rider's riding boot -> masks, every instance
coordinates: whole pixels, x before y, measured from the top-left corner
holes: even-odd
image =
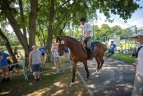
[[[93,59],[92,56],[92,52],[90,48],[86,48],[87,54],[88,55],[88,59],[91,59],[89,60]]]

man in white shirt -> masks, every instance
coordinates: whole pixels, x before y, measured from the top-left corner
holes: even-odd
[[[93,30],[92,26],[88,23],[86,23],[86,19],[85,18],[81,18],[80,21],[81,26],[82,24],[82,37],[84,37],[84,41],[85,45],[84,45],[87,50],[88,57],[90,58],[91,56],[90,57],[91,49],[90,50],[91,43],[91,39],[93,35]]]
[[[140,43],[141,46],[139,47],[136,54],[137,60],[136,70],[136,74],[134,84],[134,88],[132,94],[132,96],[143,96],[143,31],[138,33],[135,35],[135,37],[136,41]]]

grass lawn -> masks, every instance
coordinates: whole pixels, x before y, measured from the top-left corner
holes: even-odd
[[[11,81],[7,83],[0,83],[0,96],[89,96],[89,95],[83,84],[78,76],[76,80],[77,84],[76,84],[71,87],[70,86],[71,77],[72,73],[71,73],[70,69],[66,69],[63,73],[56,74],[55,72],[56,71],[51,69],[47,72],[44,72],[41,74],[42,80],[35,83],[31,82],[33,81],[33,79],[32,75],[29,75],[29,80],[27,81],[25,81],[23,75],[13,75]]]
[[[135,62],[135,57],[133,57],[130,55],[118,53],[116,53],[115,56],[116,59],[127,62],[127,63],[131,63],[131,64]]]

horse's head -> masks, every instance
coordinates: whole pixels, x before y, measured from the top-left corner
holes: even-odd
[[[64,38],[58,37],[57,36],[56,41],[58,44],[58,51],[60,56],[62,56],[64,53],[65,47],[66,49],[65,41],[62,39]]]

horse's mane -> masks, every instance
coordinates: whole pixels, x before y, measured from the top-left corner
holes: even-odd
[[[67,38],[73,41],[74,42],[80,43],[79,42],[79,41],[72,37],[66,36],[61,36],[61,38]]]
[[[73,44],[81,44],[81,42],[80,42],[76,39],[72,37],[68,36],[61,36],[61,38],[66,38],[71,41],[72,39]],[[103,44],[99,41],[96,41],[91,43],[93,44],[100,47],[101,46],[103,46],[106,51],[107,49],[107,48],[105,44]]]
[[[62,36],[60,37],[69,38],[75,41],[79,41],[75,39],[75,38],[67,36]]]

